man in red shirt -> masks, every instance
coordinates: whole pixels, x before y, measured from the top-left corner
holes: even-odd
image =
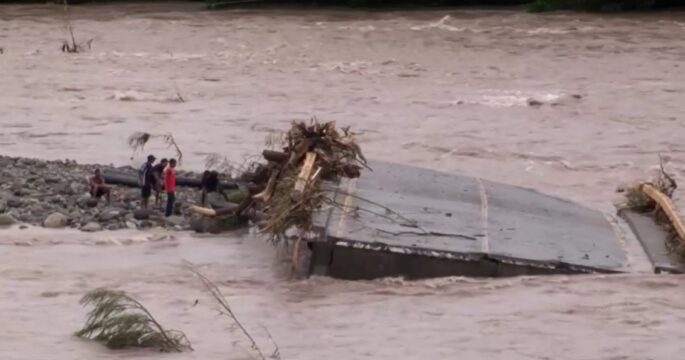
[[[167,203],[166,207],[165,216],[168,217],[172,215],[174,207],[175,199],[175,194],[176,182],[175,173],[176,159],[171,159],[166,167],[164,168],[163,173],[164,190],[166,191],[167,195]]]

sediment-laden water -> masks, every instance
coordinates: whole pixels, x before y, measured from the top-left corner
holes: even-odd
[[[79,54],[61,54],[61,43],[68,38],[60,6],[0,6],[0,154],[123,165],[133,163],[125,140],[133,131],[171,132],[184,150],[186,169],[201,170],[208,153],[221,153],[237,163],[260,151],[267,137],[287,127],[290,120],[314,116],[356,128],[367,157],[473,175],[537,189],[611,213],[617,185],[652,175],[662,152],[668,169],[680,180],[685,169],[682,123],[685,49],[685,13],[663,13],[634,15],[534,14],[503,10],[364,11],[295,9],[206,12],[197,4],[74,6],[72,18],[77,40],[94,39],[91,51]],[[0,359],[158,358],[249,359],[249,347],[203,292],[199,283],[180,267],[183,258],[194,262],[220,285],[239,316],[268,352],[267,327],[280,346],[283,359],[452,359],[676,359],[684,348],[683,282],[679,277],[646,275],[559,277],[477,280],[454,278],[409,282],[393,279],[354,283],[318,278],[297,282],[287,281],[287,266],[274,263],[274,249],[252,235],[240,233],[223,238],[121,231],[91,234],[35,228],[0,231]],[[83,292],[102,285],[131,291],[169,326],[185,330],[197,351],[179,356],[140,352],[116,353],[73,338],[86,313],[77,303]],[[148,149],[162,155],[168,150],[161,145]]]

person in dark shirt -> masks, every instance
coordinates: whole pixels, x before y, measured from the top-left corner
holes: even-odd
[[[139,179],[139,184],[141,188],[142,208],[147,209],[148,207],[149,197],[151,196],[152,188],[154,182],[154,178],[152,170],[153,165],[156,159],[153,155],[149,155],[146,162],[140,167],[138,174]]]
[[[164,158],[160,160],[160,162],[152,167],[152,173],[154,180],[153,187],[155,191],[155,206],[158,207],[161,205],[161,193],[164,187],[163,184],[163,172],[168,163],[168,159]]]

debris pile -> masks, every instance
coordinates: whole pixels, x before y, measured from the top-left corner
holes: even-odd
[[[264,150],[263,155],[267,163],[253,165],[253,170],[242,175],[262,187],[262,191],[253,196],[253,206],[257,208],[261,214],[258,224],[262,232],[275,242],[283,238],[289,229],[296,228],[302,232],[311,229],[313,213],[321,208],[329,199],[321,184],[325,181],[359,177],[362,168],[368,168],[366,159],[355,139],[355,135],[348,127],[337,129],[334,122],[319,123],[316,119],[312,119],[309,124],[302,122],[294,122],[284,137],[282,151]]]
[[[674,192],[677,188],[677,184],[673,177],[666,172],[663,165],[663,161],[661,161],[660,172],[659,176],[651,182],[639,182],[627,190],[625,195],[626,199],[625,207],[637,212],[647,213],[651,212],[655,221],[666,229],[670,235],[670,239],[669,246],[673,252],[685,257],[685,226],[672,201],[671,200]]]

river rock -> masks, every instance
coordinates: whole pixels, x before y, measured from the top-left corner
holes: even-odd
[[[2,213],[6,211],[8,207],[7,205],[7,201],[2,199],[0,199],[0,213]]]
[[[55,186],[55,191],[63,195],[70,196],[75,194],[73,190],[71,189],[70,184],[69,182],[65,182],[63,181],[61,182]]]
[[[58,212],[49,215],[44,221],[43,225],[47,228],[62,228],[66,226],[67,224],[67,220],[68,220],[66,216]]]
[[[43,205],[39,204],[29,204],[31,205],[27,205],[28,213],[34,215],[40,214],[43,210]]]
[[[121,215],[121,210],[111,209],[110,210],[106,210],[104,211],[99,215],[98,219],[103,222],[108,222],[113,220],[117,218]]]
[[[86,186],[85,182],[80,182],[72,181],[69,186],[71,190],[74,194],[77,194],[85,191],[86,190]]]
[[[154,223],[148,220],[145,220],[141,222],[140,225],[141,228],[150,228],[154,226]]]
[[[46,184],[56,184],[60,182],[61,180],[58,178],[53,176],[49,176],[44,179],[44,180]]]
[[[170,216],[166,218],[165,219],[166,224],[173,226],[182,226],[185,224],[185,220],[183,217],[179,216]]]
[[[149,209],[136,209],[133,214],[135,220],[147,220],[150,218],[151,212]]]
[[[141,190],[139,189],[129,189],[125,191],[123,197],[125,202],[126,201],[133,201],[137,200],[141,198]]]
[[[89,222],[89,223],[82,227],[81,228],[82,231],[87,232],[93,232],[100,231],[102,230],[102,226],[99,224],[95,222]]]
[[[67,203],[65,198],[63,196],[59,195],[55,195],[49,199],[49,202],[56,205],[64,207]]]
[[[79,207],[84,208],[88,207],[87,204],[91,197],[89,194],[82,194],[76,201],[76,203]]]
[[[117,223],[115,223],[107,225],[106,229],[111,231],[118,230],[119,230],[123,228],[121,224]]]
[[[19,182],[12,184],[11,190],[14,196],[21,197],[28,195],[28,191],[23,183],[17,183]]]
[[[0,228],[3,227],[8,227],[17,224],[18,222],[12,215],[6,214],[0,214]]]
[[[7,206],[11,208],[17,208],[22,206],[23,205],[23,201],[21,199],[14,197],[10,197],[12,198],[7,199]]]

